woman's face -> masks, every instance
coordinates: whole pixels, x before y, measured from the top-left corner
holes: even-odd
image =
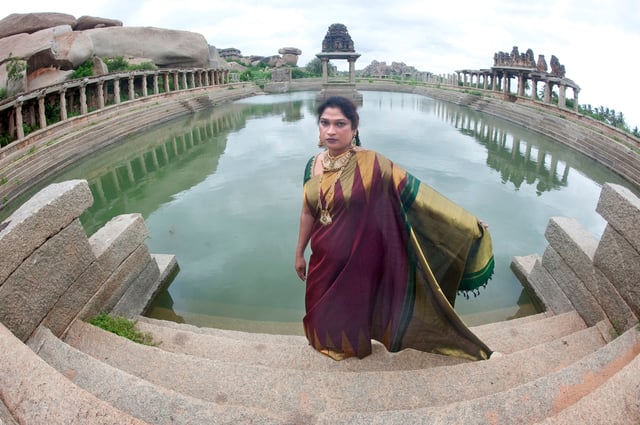
[[[340,109],[335,107],[327,107],[321,115],[318,122],[319,126],[319,135],[320,139],[325,145],[332,155],[337,155],[346,151],[351,148],[351,143],[356,133],[356,129],[353,128],[350,120],[346,118]]]

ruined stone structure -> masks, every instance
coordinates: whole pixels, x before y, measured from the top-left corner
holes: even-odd
[[[282,55],[282,60],[285,64],[289,65],[296,66],[298,61],[298,57],[303,53],[300,49],[292,47],[283,47],[278,50],[278,54]]]
[[[19,95],[10,101],[0,104],[0,133],[11,140],[24,138],[24,124],[33,128],[45,129],[56,122],[47,122],[46,111],[47,107],[59,110],[59,121],[63,122],[73,115],[84,115],[90,110],[102,109],[129,100],[182,90],[229,84],[231,75],[228,69],[165,69],[130,73],[116,74],[75,80]]]
[[[355,50],[353,41],[345,25],[336,23],[329,27],[322,44],[322,52],[315,55],[322,61],[322,73],[323,88],[318,98],[325,98],[332,95],[337,94],[350,98],[358,103],[362,102],[362,95],[357,92],[355,86],[355,62],[361,56]],[[329,82],[328,73],[328,64],[331,59],[347,60],[349,64],[349,76],[348,83]]]
[[[566,88],[572,88],[574,97],[574,108],[577,112],[580,87],[574,82],[566,77],[565,67],[560,62],[556,56],[552,56],[550,63],[552,72],[548,72],[548,67],[544,55],[539,55],[536,63],[533,52],[530,48],[523,54],[519,53],[518,47],[514,46],[510,53],[498,52],[494,54],[494,63],[491,69],[471,70],[462,70],[456,71],[459,81],[465,86],[473,86],[487,90],[488,89],[498,91],[502,90],[506,98],[513,95],[511,85],[512,78],[517,78],[517,86],[515,92],[517,96],[524,97],[527,84],[531,82],[530,98],[539,101],[537,91],[539,83],[544,83],[544,93],[542,101],[546,103],[551,103],[553,86],[558,86],[559,90],[558,97],[558,105],[566,108]]]
[[[5,253],[0,261],[0,321],[19,339],[26,341],[39,325],[44,325],[56,335],[62,336],[74,320],[86,320],[101,312],[109,312],[130,317],[141,313],[156,293],[168,269],[176,267],[175,258],[171,255],[152,256],[146,247],[147,229],[141,214],[129,214],[116,217],[88,239],[78,217],[94,202],[86,180],[73,180],[48,186],[24,204],[3,223],[4,228],[0,234],[0,248]]]

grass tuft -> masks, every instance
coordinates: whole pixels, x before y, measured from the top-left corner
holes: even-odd
[[[88,322],[102,329],[123,337],[140,344],[152,346],[156,345],[151,334],[138,331],[135,327],[136,321],[131,320],[124,317],[117,317],[111,316],[105,313],[101,313],[89,320]]]

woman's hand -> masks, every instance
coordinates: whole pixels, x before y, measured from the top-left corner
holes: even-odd
[[[302,281],[306,281],[306,261],[303,255],[298,255],[296,256],[295,265],[295,269],[298,276]]]

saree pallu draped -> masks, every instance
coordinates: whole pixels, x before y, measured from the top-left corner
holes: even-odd
[[[491,350],[468,329],[453,309],[457,291],[469,291],[485,285],[492,274],[494,266],[490,235],[476,218],[378,153],[368,150],[358,150],[341,173],[331,172],[312,177],[313,157],[307,164],[304,181],[304,201],[316,216],[310,239],[311,252],[306,284],[304,330],[311,345],[318,351],[336,353],[342,358],[355,356],[362,358],[371,353],[371,339],[379,341],[392,353],[407,348],[477,360],[489,358]],[[319,221],[319,195],[330,212],[333,223],[325,227]]]

